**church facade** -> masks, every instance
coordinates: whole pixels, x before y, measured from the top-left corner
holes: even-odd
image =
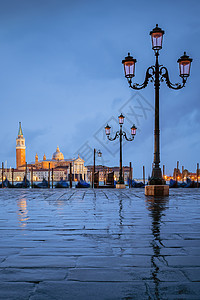
[[[40,160],[37,153],[36,153],[34,162],[28,163],[26,166],[26,152],[25,139],[23,135],[22,127],[20,121],[19,126],[18,136],[16,140],[16,168],[19,172],[24,171],[27,166],[28,170],[32,168],[35,173],[41,174],[42,170],[46,175],[47,169],[61,170],[65,170],[66,177],[67,181],[69,176],[70,162],[71,164],[72,172],[72,176],[73,180],[87,179],[87,167],[84,166],[84,160],[79,156],[76,158],[69,159],[65,159],[63,154],[60,150],[58,146],[56,150],[52,155],[51,159],[47,159],[46,155],[44,154],[43,158]]]

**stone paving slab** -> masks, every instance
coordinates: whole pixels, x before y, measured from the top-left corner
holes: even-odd
[[[14,190],[2,189],[0,193],[0,299],[7,299],[11,300],[20,299],[37,300],[54,299],[93,299],[121,299],[125,300],[134,299],[199,299],[200,291],[200,189],[170,189],[170,196],[165,198],[158,198],[144,197],[144,189],[106,190],[79,189],[55,190]]]
[[[14,256],[14,255],[11,257],[5,258],[0,265],[0,267],[10,268],[17,267],[22,267],[26,268],[31,267],[35,268],[44,267],[55,267],[53,268],[60,267],[75,267],[76,261],[77,260],[73,257],[60,256],[56,255],[52,256],[39,256],[35,255],[31,256],[20,256],[22,255]]]
[[[139,282],[135,281],[134,283],[127,282],[125,283],[119,282],[115,283],[109,282],[105,283],[97,282],[92,283],[80,282],[61,282],[63,283],[49,282],[41,283],[38,287],[35,294],[29,300],[53,300],[57,299],[64,300],[69,299],[73,300],[77,299],[86,300],[99,300],[106,299],[104,300],[136,299],[142,297],[142,299],[147,299],[148,295],[144,283]]]
[[[13,282],[1,282],[0,285],[0,296],[2,300],[8,300],[12,299],[19,300],[29,300],[30,298],[30,297],[34,291],[35,287],[35,284],[31,283]]]
[[[52,267],[44,268],[34,268],[36,267],[29,268],[25,267],[27,268],[1,268],[0,271],[0,282],[29,282],[36,283],[44,281],[49,281],[56,280],[60,281],[65,279],[67,277],[68,273],[68,269],[63,268],[50,268]]]

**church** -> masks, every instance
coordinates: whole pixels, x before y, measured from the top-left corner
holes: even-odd
[[[69,172],[70,162],[72,166],[72,176],[74,181],[82,179],[86,180],[87,178],[87,169],[84,165],[84,161],[78,154],[78,157],[76,158],[69,159],[65,159],[63,154],[60,150],[58,146],[56,150],[53,154],[51,159],[47,159],[45,154],[44,153],[43,159],[40,160],[36,152],[35,161],[27,164],[27,169],[33,168],[35,174],[38,172],[44,171],[45,175],[48,169],[54,169],[54,171],[58,170],[66,170],[65,174],[69,176]],[[19,171],[25,170],[26,166],[26,151],[25,140],[22,129],[21,122],[19,122],[19,125],[18,136],[16,139],[16,169]],[[66,176],[66,179],[68,179],[68,176]]]

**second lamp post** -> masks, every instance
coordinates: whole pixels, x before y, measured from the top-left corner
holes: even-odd
[[[136,130],[137,130],[136,126],[134,124],[131,128],[131,132],[132,138],[128,138],[125,131],[122,130],[122,126],[124,122],[124,118],[126,118],[121,114],[118,118],[119,120],[120,130],[116,132],[115,137],[113,138],[110,137],[110,131],[111,127],[107,124],[107,125],[105,128],[105,132],[107,136],[108,140],[113,141],[117,139],[115,138],[119,138],[120,144],[120,160],[119,177],[118,184],[120,185],[124,185],[124,181],[122,169],[122,138],[124,138],[128,141],[133,141],[136,134]]]
[[[93,176],[92,181],[92,189],[94,187],[94,183],[95,171],[95,165],[96,153],[97,153],[99,158],[100,157],[102,156],[102,152],[99,150],[97,151],[94,147],[94,151],[93,164],[93,171],[92,178]]]

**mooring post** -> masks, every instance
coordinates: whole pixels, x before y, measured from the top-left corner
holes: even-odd
[[[70,188],[72,188],[72,163],[70,161]]]
[[[27,161],[25,164],[25,188],[27,188]]]
[[[165,165],[163,165],[163,179],[165,175]]]
[[[177,161],[177,168],[176,177],[176,181],[179,181],[177,179],[179,172],[178,173],[179,167],[179,161]]]
[[[105,179],[105,167],[103,165],[103,178],[104,186],[106,184]]]
[[[132,165],[130,161],[129,166],[129,188],[132,188]]]
[[[52,179],[52,190],[53,188],[53,169],[52,167],[52,173],[51,175]]]
[[[184,175],[183,177],[184,170],[184,166],[182,166],[182,182],[184,182]]]
[[[3,183],[4,169],[4,163],[2,161],[2,189],[3,187]]]
[[[33,190],[33,167],[31,167],[31,187]]]
[[[145,186],[145,166],[143,166],[143,183]]]
[[[50,188],[50,164],[49,162],[48,175],[48,188]]]
[[[14,184],[14,168],[12,168],[12,187]]]

